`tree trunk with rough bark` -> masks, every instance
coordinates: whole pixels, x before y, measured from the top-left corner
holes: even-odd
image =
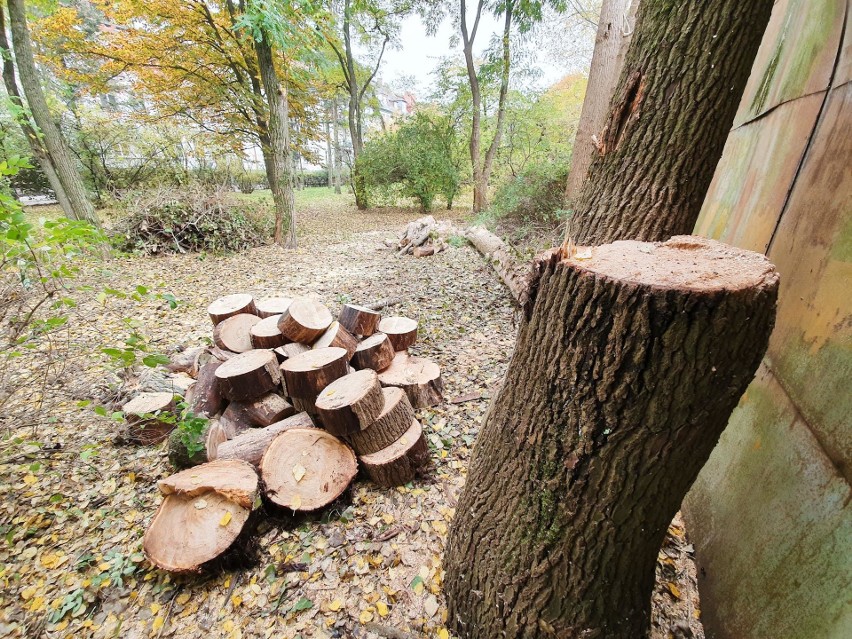
[[[595,141],[603,128],[612,96],[624,62],[624,57],[632,36],[636,12],[640,0],[604,0],[601,9],[586,93],[571,156],[571,169],[567,179],[566,199],[570,204],[578,193],[586,177],[595,149]]]
[[[334,140],[333,155],[334,179],[334,189],[336,194],[341,194],[341,157],[339,134],[339,114],[337,96],[335,96],[332,105],[333,133]]]
[[[656,560],[667,526],[713,448],[763,356],[774,323],[778,278],[773,266],[761,255],[700,238],[679,236],[661,244],[618,242],[594,248],[591,258],[563,258],[558,250],[545,265],[529,320],[523,323],[502,391],[488,409],[448,540],[445,563],[449,622],[460,636],[474,639],[547,637],[633,639],[647,635]]]
[[[670,3],[659,0],[641,0],[636,27],[587,178],[575,202],[567,239],[587,246],[620,239],[659,240],[692,231],[724,145],[771,10],[771,0],[744,3],[726,0],[698,3]]]
[[[294,200],[291,152],[289,140],[288,101],[286,89],[279,80],[274,64],[272,47],[268,40],[269,35],[265,34],[262,40],[254,42],[262,84],[269,109],[268,135],[269,139],[269,151],[264,153],[264,159],[268,158],[267,171],[276,211],[275,219],[274,242],[292,249],[297,246],[296,215]],[[285,240],[283,225],[287,222],[287,236]]]
[[[444,565],[450,624],[460,636],[474,639],[567,637],[636,638],[647,634],[655,560],[666,527],[725,426],[727,418],[754,373],[771,331],[777,283],[747,252],[720,254],[701,263],[666,259],[655,245],[643,245],[627,259],[622,244],[607,268],[594,269],[600,247],[575,253],[572,242],[536,263],[514,353],[503,385],[486,415],[450,533]],[[691,231],[721,151],[772,7],[772,1],[684,3],[642,0],[636,27],[598,151],[576,205],[569,236],[577,244],[598,245],[620,239],[660,240]],[[750,284],[709,286],[731,265],[754,278]],[[680,238],[669,252],[693,257],[704,240]],[[641,268],[644,255],[655,259]]]
[[[33,119],[41,134],[43,143],[58,180],[66,197],[74,219],[89,221],[92,225],[99,226],[98,220],[76,167],[70,151],[59,129],[52,119],[40,82],[35,63],[26,17],[25,0],[8,0],[8,6],[14,51],[22,85]],[[61,193],[57,192],[58,199]]]

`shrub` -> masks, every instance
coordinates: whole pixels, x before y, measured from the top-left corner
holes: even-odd
[[[124,201],[127,213],[116,225],[113,241],[121,250],[151,254],[208,251],[238,251],[264,243],[264,239],[271,235],[269,210],[264,206],[254,213],[249,212],[254,205],[240,202],[223,189],[210,191],[199,185],[177,188],[166,188],[128,196]]]
[[[315,169],[317,170],[304,171],[301,175],[304,187],[327,187],[329,184],[329,175],[327,170],[323,169]]]
[[[513,218],[520,223],[559,224],[561,211],[564,206],[564,192],[568,171],[567,165],[559,163],[536,163],[528,166],[522,173],[507,180],[499,186],[495,194],[490,212],[497,218]]]

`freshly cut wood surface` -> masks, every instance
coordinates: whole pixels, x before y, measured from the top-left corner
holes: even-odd
[[[280,373],[275,355],[270,350],[252,350],[235,356],[222,364],[215,372],[217,378],[220,391],[225,397],[231,400],[242,401],[256,398],[276,388],[280,382]]]
[[[406,317],[398,316],[383,318],[379,324],[379,331],[386,334],[390,340],[395,351],[402,351],[407,349],[416,342],[418,323],[414,320]]]
[[[440,366],[428,359],[411,356],[405,351],[398,351],[390,366],[379,374],[379,379],[383,386],[394,386],[402,388],[406,393],[413,408],[422,408],[439,404],[443,399],[442,393],[443,385],[440,372]]]
[[[223,320],[216,325],[213,332],[214,343],[221,349],[235,353],[242,353],[252,349],[251,330],[262,319],[252,314],[241,313]]]
[[[268,447],[261,462],[260,470],[266,488],[265,493],[271,502],[294,511],[312,511],[327,505],[340,496],[357,474],[357,464],[355,454],[347,444],[327,432],[316,429],[293,428],[278,435]]]
[[[354,335],[370,336],[377,330],[381,315],[378,311],[362,306],[351,304],[345,304],[341,310],[338,318],[342,326],[347,330]]]
[[[346,438],[358,456],[374,453],[389,446],[401,437],[410,427],[415,418],[415,414],[406,394],[401,388],[395,387],[382,388],[384,399],[384,405],[382,411],[373,423],[363,430],[348,434]]]
[[[217,557],[227,550],[239,536],[253,508],[259,487],[258,475],[250,464],[237,460],[224,460],[210,462],[178,473],[157,483],[165,498],[144,535],[143,549],[150,562],[159,568],[173,572],[197,572],[207,562]]]
[[[280,365],[288,394],[291,398],[308,399],[313,401],[326,386],[349,372],[347,353],[345,349],[337,347],[328,347],[308,351],[289,358]]]
[[[358,345],[358,340],[337,321],[334,321],[320,338],[315,341],[313,345],[314,349],[329,347],[337,347],[344,348],[347,352],[348,359],[351,359]]]
[[[222,363],[218,361],[212,361],[199,369],[196,383],[187,391],[185,398],[189,411],[196,415],[211,417],[221,411],[225,404],[225,400],[219,391],[217,379],[215,373]]]
[[[372,424],[380,414],[384,405],[384,397],[376,372],[370,369],[366,369],[345,375],[325,387],[316,399],[315,404],[321,425],[333,435],[340,436],[360,431]]]
[[[352,358],[352,365],[358,369],[372,369],[376,371],[381,371],[387,368],[393,360],[395,353],[393,345],[387,335],[383,333],[375,333],[359,343]]]
[[[293,406],[285,399],[276,393],[270,392],[258,398],[244,402],[231,402],[225,412],[237,417],[253,427],[264,427],[291,416],[296,412]]]
[[[251,343],[254,348],[261,349],[273,349],[285,345],[288,341],[278,328],[280,314],[266,317],[252,326],[250,332]]]
[[[170,392],[148,392],[137,395],[122,407],[128,427],[128,439],[136,443],[146,445],[159,443],[166,439],[174,426],[174,420],[159,419],[159,415],[173,417],[174,403],[174,395]]]
[[[217,299],[209,305],[207,310],[214,326],[228,318],[241,313],[256,314],[254,299],[250,294],[233,294]]]
[[[267,318],[276,315],[281,315],[288,309],[293,299],[286,297],[272,297],[270,298],[265,298],[255,302],[256,314],[262,318]]]
[[[326,306],[319,302],[307,297],[297,297],[279,319],[278,327],[282,334],[291,341],[308,344],[312,343],[326,331],[333,321],[332,315]]]
[[[265,451],[276,436],[285,431],[294,428],[314,428],[314,422],[307,413],[303,412],[263,428],[248,429],[239,435],[227,441],[219,443],[216,449],[214,459],[239,459],[258,467]]]
[[[280,364],[281,363],[290,358],[312,349],[310,346],[296,342],[292,342],[276,348],[273,350]]]
[[[370,478],[380,486],[388,487],[402,485],[414,479],[417,474],[429,462],[428,448],[419,422],[413,419],[408,429],[401,437],[389,446],[371,454],[361,456],[360,460]]]

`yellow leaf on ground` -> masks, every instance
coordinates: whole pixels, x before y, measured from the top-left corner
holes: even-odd
[[[36,591],[36,587],[32,586],[24,589],[20,594],[21,598],[25,600],[29,600],[34,595]]]
[[[222,627],[227,632],[232,632],[234,628],[234,624],[232,620],[228,619],[226,620],[225,620]]]
[[[150,604],[150,610],[152,614],[156,615],[159,611],[161,609],[161,605],[156,602],[154,602]]]
[[[667,587],[669,591],[675,598],[679,599],[681,598],[681,594],[679,590],[675,584],[671,582],[667,582]]]
[[[189,600],[191,598],[191,594],[189,593],[181,593],[176,599],[177,604],[182,605],[186,604]]]
[[[219,521],[219,525],[223,527],[228,525],[230,522],[232,518],[232,514],[230,511],[226,511]]]
[[[438,630],[438,639],[449,639],[449,633],[447,629],[446,628],[442,628]]]
[[[382,514],[382,518],[386,524],[392,524],[394,520],[394,519],[393,515],[387,513],[383,515]]]
[[[102,562],[97,567],[98,571],[102,572],[108,570],[111,566],[111,564],[107,562]]]
[[[23,478],[23,482],[27,485],[31,485],[37,482],[37,478],[33,475],[32,474],[28,474]]]
[[[362,611],[359,616],[359,620],[361,624],[365,624],[373,620],[374,615],[369,609],[365,609],[367,610]]]
[[[381,617],[386,617],[389,613],[389,609],[386,603],[379,600],[376,604],[377,611]]]
[[[234,593],[231,597],[231,602],[234,607],[236,607],[240,606],[243,600],[241,596]]]
[[[158,616],[154,619],[152,629],[153,631],[157,631],[161,629],[164,624],[165,620],[162,616]]]
[[[339,599],[335,599],[327,605],[329,610],[334,612],[338,611],[342,607],[342,603]]]

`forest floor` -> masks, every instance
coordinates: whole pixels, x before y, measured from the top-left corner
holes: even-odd
[[[17,362],[19,381],[50,364],[56,376],[42,388],[23,385],[0,419],[0,637],[363,637],[448,637],[441,591],[443,547],[483,413],[499,385],[514,345],[516,316],[506,289],[478,253],[467,245],[427,258],[399,257],[382,242],[394,238],[418,212],[409,208],[357,213],[345,196],[302,203],[300,247],[292,252],[269,246],[226,256],[114,257],[87,263],[73,294],[78,311],[63,336]],[[100,348],[120,346],[132,330],[145,337],[152,349],[165,353],[205,343],[211,332],[205,309],[211,300],[230,292],[316,296],[336,313],[343,302],[366,303],[389,297],[404,300],[389,311],[419,319],[419,341],[412,351],[440,362],[445,383],[445,403],[418,412],[435,464],[429,476],[403,488],[381,489],[360,478],[332,508],[314,516],[268,518],[259,525],[255,560],[208,575],[174,577],[151,567],[142,556],[142,535],[160,500],[155,481],[171,473],[164,446],[132,447],[115,442],[118,423],[79,405],[80,400],[101,399],[115,393],[120,380]],[[658,577],[653,596],[652,639],[702,637],[693,552],[678,518],[670,528],[658,562]],[[162,301],[96,297],[104,287],[130,291],[138,285],[175,295],[181,302],[173,311]],[[463,213],[450,212],[460,222]]]

